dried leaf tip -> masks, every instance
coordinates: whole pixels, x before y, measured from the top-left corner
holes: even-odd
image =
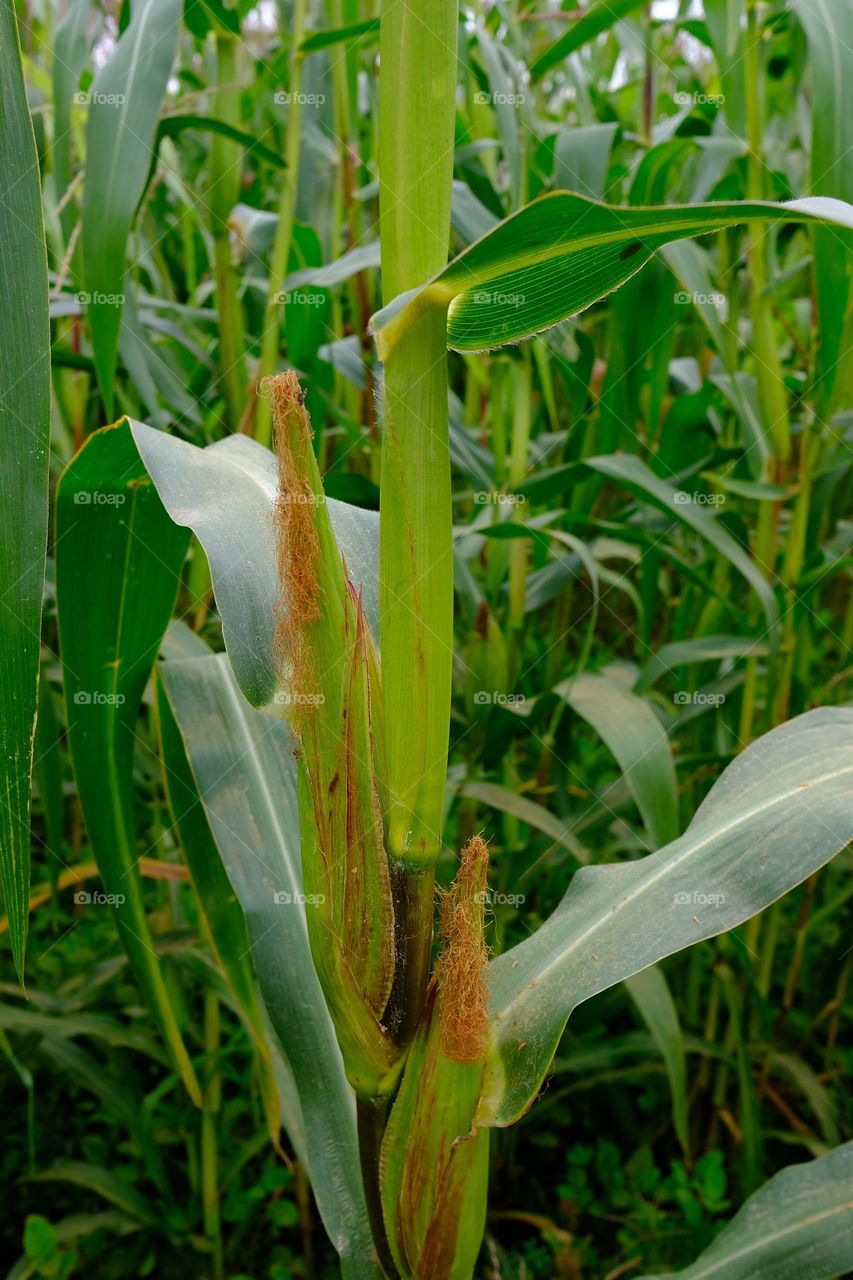
[[[275,646],[283,683],[298,693],[313,688],[313,670],[306,628],[320,618],[321,589],[317,575],[321,546],[315,517],[318,498],[311,484],[312,441],[313,433],[304,402],[304,394],[296,375],[291,371],[265,379],[262,390],[271,397],[275,448],[278,465],[278,490],[274,510],[279,597],[276,608]],[[295,699],[290,711],[311,703]]]
[[[489,856],[487,842],[477,834],[463,848],[459,870],[452,886],[441,898],[441,934],[443,946],[436,968],[441,1047],[450,1060],[460,1063],[475,1063],[482,1058],[488,1044],[488,990],[485,975],[489,952],[484,937],[484,922]]]

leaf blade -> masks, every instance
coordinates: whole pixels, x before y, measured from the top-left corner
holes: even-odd
[[[28,915],[30,816],[30,787],[39,679],[39,642],[48,522],[48,455],[50,396],[50,348],[47,265],[35,140],[27,104],[13,0],[3,0],[0,9],[0,72],[4,86],[0,111],[0,237],[4,250],[4,268],[0,275],[0,395],[4,421],[0,439],[0,468],[5,498],[0,511],[0,695],[0,790],[3,797],[0,868],[16,970],[23,977]]]

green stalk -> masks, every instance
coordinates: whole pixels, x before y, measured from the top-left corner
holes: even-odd
[[[453,633],[452,526],[447,393],[446,317],[442,307],[427,307],[388,352],[384,373],[384,430],[381,471],[380,575],[380,622],[389,801],[387,840],[390,855],[416,867],[431,866],[439,851],[449,732]],[[383,0],[380,55],[380,223],[384,302],[422,283],[446,264],[449,239],[455,103],[457,0]]]
[[[514,492],[522,480],[526,469],[531,429],[531,371],[529,354],[525,351],[524,360],[512,366],[512,393],[511,410],[512,414],[509,489]],[[516,538],[510,542],[509,563],[509,614],[508,618],[511,640],[511,668],[514,673],[518,633],[524,627],[526,582],[528,563],[528,539]]]
[[[211,216],[219,325],[221,377],[229,424],[234,431],[238,428],[247,405],[247,383],[244,326],[229,238],[228,218],[239,197],[241,174],[239,145],[214,132],[211,143],[211,182],[208,200]],[[217,86],[215,98],[217,118],[236,128],[240,123],[236,60],[236,39],[227,33],[217,33],[216,38]]]
[[[289,95],[285,156],[286,164],[282,185],[276,230],[270,261],[269,285],[262,323],[261,349],[257,381],[258,385],[275,372],[279,348],[282,286],[286,274],[291,245],[299,176],[302,80],[302,56],[300,49],[305,33],[307,0],[294,0],[290,56]],[[271,404],[264,396],[257,396],[255,438],[267,447],[271,440]]]
[[[385,837],[391,864],[396,962],[386,1021],[397,1044],[409,1043],[421,1018],[428,983],[433,929],[434,864],[440,848],[450,720],[453,640],[452,520],[447,379],[446,315],[443,308],[429,307],[387,354],[384,369],[380,518],[380,628],[387,795]],[[380,52],[380,229],[384,302],[422,283],[447,264],[455,111],[457,0],[382,0]],[[387,1251],[381,1208],[377,1220],[375,1194],[385,1114],[359,1115],[362,1170],[378,1251]]]
[[[757,232],[749,240],[750,308],[755,374],[763,423],[774,456],[767,464],[764,478],[772,483],[778,480],[790,455],[790,430],[787,392],[784,384],[770,301],[767,294],[768,282],[766,251],[761,233]],[[765,187],[761,154],[763,139],[762,128],[763,64],[757,15],[757,0],[749,0],[744,51],[745,106],[749,149],[747,157],[747,194],[750,199],[764,199]],[[760,505],[756,552],[759,568],[772,583],[775,573],[778,514],[777,504],[764,500]],[[740,724],[740,736],[744,745],[752,740],[757,696],[757,657],[747,659]]]
[[[790,455],[790,436],[787,392],[784,384],[771,307],[767,292],[768,281],[766,250],[761,232],[756,232],[749,244],[749,266],[751,282],[751,298],[752,344],[756,359],[755,371],[764,420],[777,458],[784,462]],[[765,196],[764,167],[761,155],[763,143],[762,122],[762,93],[764,72],[757,18],[757,0],[750,0],[747,12],[747,27],[744,56],[745,70],[745,99],[749,148],[747,158],[747,194],[750,199],[761,200]]]
[[[206,1078],[203,1092],[201,1170],[202,1201],[204,1230],[211,1247],[214,1280],[223,1280],[224,1275],[219,1207],[217,1134],[217,1119],[221,1102],[221,1081],[216,1063],[220,1042],[220,1016],[218,995],[210,990],[205,992],[204,1005],[204,1042],[206,1065]]]

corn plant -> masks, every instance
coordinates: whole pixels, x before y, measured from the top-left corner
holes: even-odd
[[[847,298],[853,208],[843,190],[768,201],[757,157],[761,135],[756,4],[745,5],[746,191],[712,200],[662,202],[652,173],[636,169],[639,198],[620,204],[558,187],[527,200],[530,176],[509,115],[499,115],[510,205],[499,218],[480,204],[470,242],[449,261],[461,30],[456,0],[383,0],[379,17],[378,219],[382,301],[358,338],[375,343],[379,513],[326,494],[322,432],[311,418],[319,387],[281,360],[281,300],[296,235],[307,5],[295,0],[288,57],[286,158],[259,316],[242,300],[226,222],[238,195],[233,159],[242,142],[231,18],[219,14],[210,31],[218,122],[205,198],[218,322],[223,435],[204,446],[128,414],[87,434],[66,465],[56,491],[56,609],[67,732],[83,819],[134,975],[179,1079],[202,1114],[202,1199],[213,1274],[223,1276],[215,1143],[221,1085],[193,1052],[151,930],[139,871],[133,775],[140,704],[147,700],[170,818],[198,907],[199,929],[252,1046],[269,1139],[286,1141],[306,1171],[343,1276],[403,1280],[464,1280],[475,1275],[487,1218],[491,1142],[534,1106],[576,1007],[622,982],[651,1027],[676,1016],[658,961],[751,921],[817,872],[853,839],[853,711],[821,705],[789,718],[796,674],[797,592],[805,590],[812,495],[810,422],[794,448],[765,251],[768,227],[813,237],[822,344],[813,395],[831,418]],[[580,863],[545,920],[510,946],[490,945],[490,843],[485,823],[469,822],[449,883],[437,884],[436,867],[445,848],[454,667],[454,594],[472,573],[454,538],[450,351],[486,399],[495,481],[504,497],[594,506],[606,480],[679,521],[716,551],[709,615],[638,669],[587,671],[603,567],[580,537],[544,518],[478,523],[487,575],[506,574],[506,631],[471,587],[478,622],[463,660],[502,689],[518,674],[535,578],[526,553],[556,550],[560,587],[586,573],[593,589],[592,625],[571,663],[558,613],[541,693],[558,699],[542,737],[541,776],[553,768],[565,710],[596,731],[620,766],[646,835],[643,855],[597,864],[557,822],[558,839]],[[638,457],[615,448],[606,424],[633,373],[629,356],[602,389],[601,452],[575,446],[553,466],[531,471],[533,378],[555,406],[547,334],[610,296],[625,348],[645,274],[667,264],[696,298],[709,293],[696,237],[713,236],[726,254],[745,226],[754,381],[746,384],[713,310],[702,316],[726,367],[718,376],[738,420],[754,431],[761,473],[731,483],[761,503],[753,558],[734,533]],[[168,0],[139,5],[96,82],[102,95],[149,88],[132,119],[89,114],[81,248],[93,373],[106,420],[113,418],[122,312],[103,301],[124,278],[127,235],[148,177],[149,151],[181,21]],[[849,1142],[778,1174],[756,1192],[681,1277],[832,1277],[853,1264]],[[682,825],[670,746],[646,694],[666,669],[744,658],[738,752]],[[12,85],[6,186],[19,212],[1,225],[19,272],[5,300],[3,385],[17,395],[32,316],[46,329],[46,277],[34,170],[13,13],[7,3],[2,52]],[[2,667],[9,747],[18,751],[12,831],[21,833],[21,766],[33,717],[17,686],[36,698],[33,583],[24,583],[17,666]],[[636,5],[594,4],[530,66],[538,80]],[[554,816],[513,794],[511,759],[501,785],[471,782],[465,798],[503,809],[507,821],[554,833]],[[23,844],[16,836],[3,863],[15,961],[22,972],[28,897]],[[13,457],[47,415],[47,350],[11,411]],[[209,582],[221,624],[222,653],[172,614],[185,584],[202,615]],[[748,588],[749,635],[718,635],[713,614],[736,573]],[[45,506],[19,494],[27,520],[8,540],[7,578],[45,535]],[[510,58],[484,24],[478,46],[498,85]],[[661,573],[657,540],[645,547],[644,605],[654,608]],[[205,992],[204,1058],[218,1048],[220,994]],[[91,212],[119,168],[126,180],[102,227]],[[686,1100],[679,1111],[678,1056],[669,1058],[678,1141],[687,1149]],[[779,512],[796,456],[799,478],[780,556]],[[334,6],[331,47],[353,38],[343,20],[351,7]],[[22,475],[44,497],[42,445]],[[642,393],[663,414],[664,389],[653,373]],[[289,358],[300,340],[285,316]],[[741,30],[738,5],[722,46]],[[700,576],[673,547],[679,569]],[[338,113],[347,125],[345,76]]]

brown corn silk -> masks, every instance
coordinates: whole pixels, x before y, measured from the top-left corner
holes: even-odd
[[[488,847],[481,835],[475,835],[462,851],[460,868],[452,886],[441,898],[441,935],[443,946],[436,968],[442,1049],[451,1062],[474,1063],[482,1059],[488,1042],[488,989],[485,976],[488,952],[484,936],[484,920],[489,858]]]
[[[312,652],[306,640],[307,625],[319,620],[321,590],[318,578],[318,567],[321,551],[314,515],[315,499],[308,476],[296,468],[293,447],[294,434],[305,445],[309,445],[314,435],[304,404],[304,394],[295,373],[288,372],[265,380],[264,387],[272,400],[274,442],[278,466],[279,486],[274,509],[277,532],[277,567],[281,594],[277,608],[275,642],[283,677],[296,690],[310,689],[314,680]],[[293,703],[297,728],[303,704]]]

